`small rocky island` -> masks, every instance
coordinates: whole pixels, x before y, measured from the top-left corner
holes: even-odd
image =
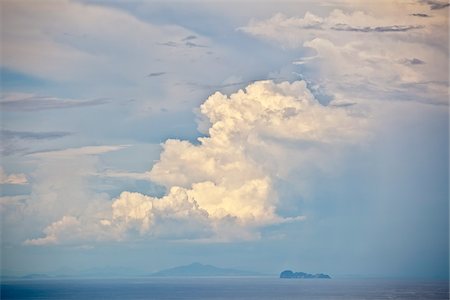
[[[332,278],[328,275],[320,273],[318,274],[312,274],[301,272],[294,272],[290,270],[286,270],[280,273],[280,278],[289,278],[287,279],[294,278],[314,279],[330,279]]]

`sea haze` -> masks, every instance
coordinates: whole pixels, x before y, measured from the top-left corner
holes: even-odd
[[[1,299],[127,299],[287,299],[397,299],[449,299],[448,281],[412,281],[390,280],[353,280],[287,279],[250,277],[194,278],[183,278],[154,278],[77,280],[73,279],[27,280],[6,281],[1,284]]]

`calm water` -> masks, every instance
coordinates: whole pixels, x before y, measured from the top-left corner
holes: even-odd
[[[5,281],[1,285],[1,299],[107,299],[111,300],[118,299],[228,299],[351,299],[449,299],[448,281],[403,281],[381,280],[339,280],[335,279],[327,280],[291,280],[271,278],[142,278],[140,279],[94,279],[84,280],[66,279]]]

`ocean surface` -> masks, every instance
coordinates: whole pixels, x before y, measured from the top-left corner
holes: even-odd
[[[419,281],[332,279],[328,280],[312,279],[245,278],[136,278],[134,279],[56,279],[34,280],[18,280],[2,281],[1,286],[1,299],[106,299],[110,300],[117,299],[199,299],[306,299],[404,299],[449,299],[449,281]]]

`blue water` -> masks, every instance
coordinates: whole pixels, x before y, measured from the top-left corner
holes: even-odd
[[[261,278],[140,278],[136,279],[61,279],[4,281],[1,285],[1,299],[106,299],[110,300],[117,299],[216,299],[349,299],[449,299],[449,289],[447,281],[404,281],[382,280],[341,280],[335,279],[327,280],[307,279],[309,280],[293,279]]]

